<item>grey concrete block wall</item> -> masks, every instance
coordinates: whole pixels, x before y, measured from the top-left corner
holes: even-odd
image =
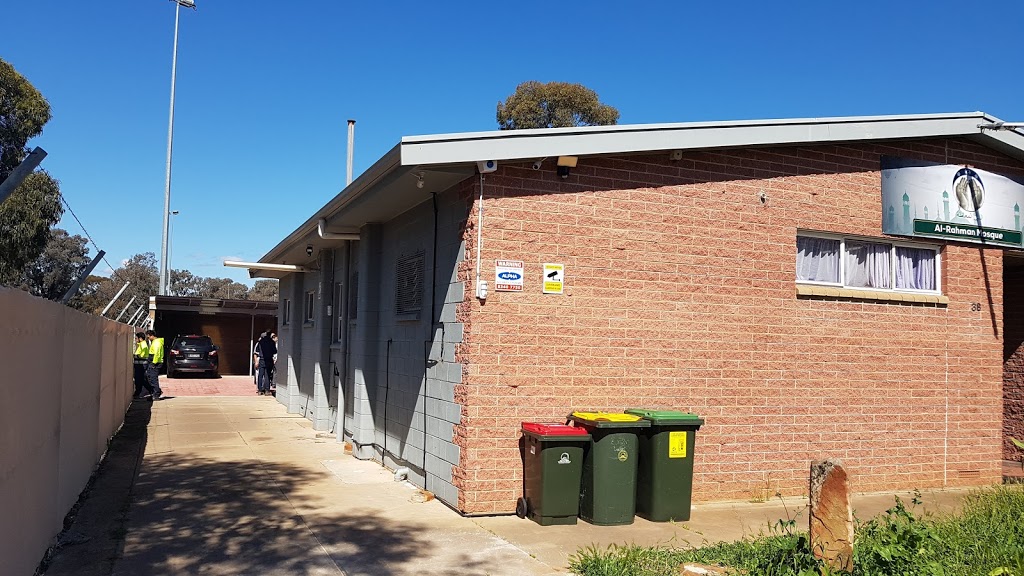
[[[296,382],[296,365],[293,357],[292,348],[294,341],[294,328],[296,303],[294,295],[295,274],[289,274],[279,280],[279,305],[278,316],[280,320],[278,328],[279,344],[277,371],[275,376],[276,386],[276,400],[285,406],[290,406],[290,393]],[[285,306],[288,301],[290,318],[286,319]]]
[[[360,240],[350,245],[348,278],[342,278],[340,249],[321,259],[321,271],[292,275],[282,281],[281,295],[292,295],[292,323],[280,329],[288,368],[281,400],[287,404],[290,412],[303,414],[319,430],[334,429],[339,403],[344,400],[344,438],[352,440],[354,456],[410,468],[409,480],[432,491],[445,502],[457,507],[458,493],[452,483],[452,467],[458,465],[460,453],[453,441],[453,426],[461,421],[461,406],[455,403],[455,386],[462,382],[462,366],[455,362],[455,345],[462,341],[463,330],[456,317],[456,308],[465,296],[463,285],[455,281],[457,264],[463,259],[464,247],[461,237],[467,210],[452,190],[438,195],[436,254],[434,232],[434,208],[430,200],[385,223],[365,225],[360,232]],[[424,255],[422,304],[418,313],[398,315],[396,308],[396,266],[399,258],[420,252]],[[337,282],[348,282],[357,273],[355,320],[341,323],[349,332],[348,351],[338,345],[331,349],[336,331],[331,328],[343,306],[334,304],[331,317],[326,316],[326,303],[333,303]],[[315,314],[313,323],[303,322],[306,291],[314,291]],[[332,372],[348,352],[346,371],[336,379]]]
[[[461,420],[461,407],[454,403],[454,386],[462,381],[462,366],[454,363],[454,345],[462,340],[462,326],[456,322],[455,309],[464,296],[461,284],[452,282],[455,267],[462,257],[461,235],[466,207],[457,205],[454,192],[438,196],[437,255],[434,254],[434,212],[430,200],[388,222],[363,228],[358,257],[352,258],[351,266],[359,272],[359,300],[356,327],[351,343],[351,360],[346,380],[351,383],[351,415],[346,415],[346,431],[354,441],[356,454],[379,460],[385,464],[410,467],[410,480],[422,486],[440,487],[436,494],[450,504],[457,505],[457,492],[451,484],[452,466],[458,464],[458,448],[452,443],[453,425]],[[399,259],[422,251],[424,258],[422,303],[418,313],[398,315],[396,307],[396,266]],[[448,464],[428,467],[432,454]],[[436,258],[438,270],[432,269]]]

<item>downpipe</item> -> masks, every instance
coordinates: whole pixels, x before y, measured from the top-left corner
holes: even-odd
[[[394,472],[394,482],[401,482],[407,480],[411,470],[407,467],[399,467]]]

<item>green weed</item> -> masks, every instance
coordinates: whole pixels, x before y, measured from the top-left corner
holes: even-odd
[[[966,498],[959,513],[939,517],[919,514],[920,494],[916,492],[908,506],[897,497],[893,507],[877,517],[857,524],[853,576],[1024,576],[1024,486],[1003,486],[974,492]],[[695,562],[732,567],[745,574],[763,576],[837,576],[813,556],[806,533],[798,531],[794,519],[788,518],[770,526],[759,536],[736,542],[716,544],[695,549],[671,547],[614,546],[607,548],[590,547],[582,549],[570,559],[570,569],[580,576],[664,576],[677,574],[680,563]]]

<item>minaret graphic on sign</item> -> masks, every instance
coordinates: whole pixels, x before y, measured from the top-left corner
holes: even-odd
[[[895,232],[895,223],[894,208],[891,204],[888,209],[886,230]]]
[[[912,229],[910,211],[909,195],[905,192],[903,196],[903,220],[902,227],[900,232],[905,233],[909,233]]]
[[[943,201],[943,212],[945,221],[950,221],[949,200],[949,195],[947,191],[944,191],[942,195]]]
[[[1020,215],[1020,208],[1018,203],[1015,203],[1014,208],[1014,222],[1015,220],[1014,230],[1021,230]]]
[[[929,220],[929,213],[928,208],[926,205],[923,210],[924,210],[924,218],[925,220]]]

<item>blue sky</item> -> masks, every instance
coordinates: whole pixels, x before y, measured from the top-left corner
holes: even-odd
[[[603,101],[620,109],[622,124],[763,118],[985,111],[1009,121],[1024,121],[1018,25],[1024,22],[1024,4],[1017,2],[651,2],[389,2],[196,0],[198,11],[183,10],[179,41],[172,195],[174,217],[172,265],[205,276],[225,276],[248,282],[246,272],[222,267],[224,257],[256,260],[343,188],[346,118],[356,119],[355,173],[359,174],[406,135],[496,129],[495,105],[524,80],[580,82],[596,90]],[[50,152],[43,166],[61,181],[61,191],[114,265],[136,253],[160,250],[174,7],[169,0],[36,0],[4,3],[0,54],[45,94],[54,117],[34,143]],[[82,233],[67,214],[60,226]]]

